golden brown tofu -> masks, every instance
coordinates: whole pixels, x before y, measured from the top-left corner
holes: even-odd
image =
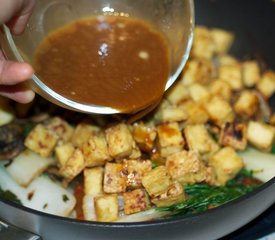
[[[215,53],[220,54],[224,54],[228,52],[234,40],[234,34],[233,34],[230,32],[222,29],[215,28],[211,30],[211,34],[215,44]]]
[[[260,80],[261,76],[260,72],[260,68],[257,62],[258,61],[245,61],[243,64],[243,81],[246,87],[252,87],[256,85]]]
[[[165,96],[168,101],[173,105],[177,105],[182,102],[188,99],[189,97],[189,92],[186,87],[181,83],[183,82],[178,81],[173,84],[166,93]]]
[[[171,184],[172,184],[172,180],[165,166],[158,166],[144,176],[143,176],[142,180],[142,184],[150,196],[153,198],[167,191]]]
[[[230,85],[225,81],[218,79],[216,80],[214,80],[209,86],[209,90],[210,94],[215,95],[213,96],[218,96],[227,101],[228,103],[231,99],[232,95],[232,90]]]
[[[257,113],[259,107],[259,103],[257,95],[256,96],[255,92],[248,90],[244,90],[246,91],[242,91],[240,96],[238,98],[234,105],[234,109],[237,114],[245,118],[249,118],[253,116],[253,115]]]
[[[57,146],[55,149],[55,156],[58,161],[58,163],[59,167],[63,167],[66,163],[69,158],[73,153],[75,149],[75,148],[72,143],[65,143],[65,144]]]
[[[226,147],[221,149],[210,158],[209,162],[209,166],[213,167],[215,174],[216,178],[215,181],[215,185],[220,186],[224,186],[229,180],[233,179],[244,166],[244,164],[242,160],[237,154],[233,148],[229,147]]]
[[[226,123],[222,128],[221,130],[220,137],[219,141],[221,145],[233,147],[234,149],[241,150],[245,150],[247,146],[247,127],[245,124],[239,123]]]
[[[221,98],[217,96],[213,96],[209,101],[204,104],[206,110],[211,120],[216,124],[220,126],[227,122],[232,122],[234,119],[234,112],[231,106],[228,102]]]
[[[136,142],[134,141],[133,140],[132,152],[129,156],[129,159],[140,159],[142,154],[140,149]]]
[[[71,181],[74,178],[79,174],[80,174],[85,167],[85,164],[83,154],[81,150],[79,149],[75,149],[73,153],[68,159],[65,164],[65,165],[60,168],[60,173],[67,181]]]
[[[100,166],[104,165],[107,161],[111,161],[112,159],[108,151],[107,142],[104,134],[98,134],[96,135],[91,135],[87,141],[83,144],[82,149],[85,161],[86,166],[89,167],[93,167]]]
[[[105,193],[121,193],[126,191],[127,183],[127,172],[125,172],[123,165],[124,164],[116,163],[111,163],[107,162],[105,166],[104,181],[104,188],[103,188]]]
[[[119,159],[129,157],[132,152],[133,148],[133,141],[134,141],[130,131],[127,125],[123,123],[121,123],[111,127],[110,127],[105,131],[106,133],[106,137],[108,146],[109,154],[114,158]]]
[[[219,146],[218,145],[212,138],[208,132],[205,126],[201,124],[196,124],[198,125],[188,125],[184,130],[186,141],[190,150],[198,151],[201,155],[205,154],[212,153],[218,150]]]
[[[180,82],[181,83],[185,86],[189,86],[195,83],[206,84],[210,83],[215,74],[213,62],[207,59],[191,59],[193,60],[189,60],[184,69],[181,77]]]
[[[46,125],[47,129],[48,129],[52,131],[57,134],[58,138],[59,136],[60,141],[64,142],[68,142],[71,138],[74,131],[73,127],[72,127],[64,120],[58,117],[55,117],[51,119],[50,120]]]
[[[29,149],[39,154],[40,156],[45,157],[49,157],[52,153],[53,152],[58,140],[58,136],[53,132],[52,131],[47,129],[44,125],[40,124],[38,124],[29,134],[25,140],[25,146]]]
[[[206,174],[207,176],[206,168],[204,164],[201,160],[198,152],[193,150],[187,151],[182,151],[171,155],[167,157],[166,163],[166,167],[168,171],[172,177],[172,179],[176,180],[182,184],[182,185],[191,184],[202,182],[206,180]]]
[[[237,64],[233,65],[223,65],[219,67],[219,77],[220,79],[225,81],[230,85],[233,90],[239,90],[243,89],[244,83],[243,85],[242,74],[242,70],[241,65]]]
[[[141,181],[143,176],[152,170],[152,164],[151,160],[124,160],[123,163],[125,171],[127,171],[127,187],[131,189],[134,188],[138,188],[142,187],[142,183]]]
[[[135,123],[133,127],[133,135],[134,139],[137,143],[140,148],[144,151],[148,152],[152,150],[154,146],[155,140],[157,136],[156,128],[148,126],[142,123]]]
[[[274,94],[275,90],[275,73],[273,71],[269,70],[270,71],[266,71],[262,76],[262,77],[256,86],[259,91],[267,98],[271,97]]]
[[[95,196],[102,195],[103,193],[103,181],[104,169],[101,167],[96,167],[94,168],[85,168],[84,173],[84,194],[86,195]]]
[[[266,151],[269,151],[271,148],[273,143],[275,132],[275,127],[268,124],[263,123],[254,121],[249,121],[248,126],[247,134],[247,138],[250,144],[251,144],[259,149]]]
[[[169,122],[180,122],[185,121],[188,117],[186,111],[184,109],[177,106],[168,106],[168,107],[161,109],[160,114],[160,118],[159,118],[162,123]]]
[[[75,130],[71,138],[71,140],[74,146],[78,147],[82,147],[83,144],[88,140],[91,135],[97,134],[100,132],[100,128],[94,125],[88,123],[82,122],[84,123],[79,123],[75,129]]]
[[[209,116],[205,109],[203,107],[201,103],[197,103],[192,101],[188,101],[182,104],[181,105],[181,106],[186,112],[188,116],[186,121],[186,125],[191,124],[203,124],[207,122],[209,118]]]
[[[238,60],[234,57],[230,55],[226,54],[222,55],[221,55],[217,58],[219,66],[226,65],[238,65],[240,64]]]
[[[96,220],[102,222],[112,222],[117,220],[118,218],[118,196],[115,194],[111,194],[113,195],[100,196],[95,198],[94,200],[96,216]]]
[[[162,124],[157,127],[158,137],[158,144],[160,151],[160,153],[162,157],[166,157],[171,154],[175,152],[177,152],[183,149],[184,144],[184,140],[181,131],[177,122],[172,122],[174,123],[166,123]]]
[[[172,205],[183,202],[185,199],[186,198],[184,193],[182,185],[178,182],[176,181],[172,183],[167,190],[167,191],[157,196],[155,196],[152,200],[151,198],[152,203],[153,203],[158,207],[172,206]]]
[[[191,99],[195,101],[196,102],[207,101],[207,100],[210,96],[210,95],[206,87],[200,84],[196,83],[189,86],[189,91]]]
[[[176,145],[176,146],[185,144],[184,143],[184,140],[181,133],[179,126],[177,122],[172,122],[174,123],[166,123],[162,124],[157,127],[158,139],[160,147],[165,147],[172,146]]]
[[[214,56],[215,50],[215,43],[213,37],[210,31],[205,27],[201,26],[197,26],[195,29],[194,34],[194,38],[193,45],[191,53],[192,58],[193,57],[210,59]]]
[[[150,206],[150,201],[148,196],[145,190],[143,189],[137,189],[132,191],[131,191],[123,194],[124,204],[124,213],[128,215],[131,214],[147,210]]]

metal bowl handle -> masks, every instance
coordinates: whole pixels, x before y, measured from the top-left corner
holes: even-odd
[[[39,236],[34,234],[18,228],[12,225],[5,222],[0,219],[0,239],[17,240],[41,240],[43,239]]]

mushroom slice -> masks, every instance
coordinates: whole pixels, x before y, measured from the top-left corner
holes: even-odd
[[[8,160],[12,159],[18,155],[24,148],[24,137],[23,130],[21,126],[16,124],[6,124],[8,125],[1,126],[0,129],[0,160]]]

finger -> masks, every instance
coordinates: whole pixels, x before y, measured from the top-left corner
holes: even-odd
[[[31,78],[34,72],[33,68],[27,63],[22,63],[3,60],[4,59],[0,60],[0,85],[14,85]]]
[[[30,102],[33,101],[34,97],[35,97],[35,93],[31,90],[24,84],[16,84],[18,85],[10,86],[0,86],[0,95],[11,99],[17,102],[25,104]]]
[[[27,23],[31,15],[31,14],[36,2],[35,0],[23,0],[22,3],[22,5],[20,11],[16,13],[16,15],[12,17],[12,18],[8,23],[8,25],[10,29],[13,34],[17,35],[21,34],[24,30]]]

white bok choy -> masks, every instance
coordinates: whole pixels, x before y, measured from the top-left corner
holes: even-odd
[[[25,188],[21,186],[8,174],[3,165],[0,165],[0,186],[3,191],[9,191],[15,194],[20,201],[23,205],[32,209],[45,212],[47,213],[65,217],[70,216],[73,210],[76,203],[76,200],[74,196],[69,190],[65,189],[59,184],[55,182],[47,176],[45,175],[40,176],[31,182],[29,186]]]

